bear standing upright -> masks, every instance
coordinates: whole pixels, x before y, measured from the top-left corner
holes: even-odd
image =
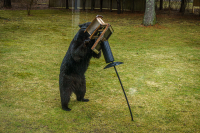
[[[90,100],[84,98],[86,91],[86,84],[85,75],[84,75],[89,65],[90,60],[92,57],[99,58],[100,58],[101,54],[101,52],[98,54],[94,53],[91,49],[91,48],[95,42],[95,40],[90,40],[89,37],[90,35],[86,32],[84,32],[86,28],[90,25],[90,22],[82,24],[78,26],[80,27],[80,28],[78,32],[73,39],[63,60],[60,68],[59,83],[60,94],[61,100],[62,109],[68,111],[72,110],[68,107],[68,105],[72,92],[74,92],[78,101],[81,101],[86,102]]]

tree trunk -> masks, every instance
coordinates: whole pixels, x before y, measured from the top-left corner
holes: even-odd
[[[152,26],[156,24],[156,20],[155,5],[155,0],[146,0],[146,6],[143,22],[144,26],[147,26],[152,25]]]
[[[91,10],[93,11],[95,7],[95,0],[91,0]]]
[[[30,17],[30,13],[33,2],[33,0],[28,0],[27,3],[27,13]]]
[[[74,9],[77,10],[77,0],[75,0]]]
[[[135,8],[134,10],[134,5],[135,3],[134,2],[136,1],[132,0],[132,4],[131,11],[134,12]]]
[[[185,11],[186,6],[187,4],[186,0],[181,0],[181,3],[180,12],[184,13]]]
[[[112,0],[110,0],[110,12],[112,12]]]
[[[3,7],[7,8],[11,8],[11,0],[4,0],[4,2]]]
[[[83,0],[83,10],[85,10],[86,0]]]
[[[103,7],[103,0],[100,0],[100,12],[102,12],[102,7],[103,9],[102,5]]]
[[[171,0],[169,0],[169,13],[170,15],[171,5]]]
[[[66,9],[69,9],[68,0],[66,0]]]
[[[160,0],[160,10],[163,10],[163,0]]]
[[[125,6],[124,8],[125,5],[125,0],[122,0],[122,14],[124,11]]]
[[[117,2],[117,11],[118,9],[117,13],[120,14],[121,12],[121,0],[116,0]]]

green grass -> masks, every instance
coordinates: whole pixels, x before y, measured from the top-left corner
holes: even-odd
[[[141,25],[143,18],[143,14],[131,14],[127,13],[118,15],[115,12],[111,13],[106,12],[102,13],[104,21],[109,23],[113,26],[114,32],[109,40],[112,51],[116,61],[121,61],[125,64],[117,66],[117,68],[129,100],[133,115],[134,121],[131,120],[127,105],[117,77],[113,68],[103,69],[106,65],[103,56],[99,59],[92,59],[88,71],[86,72],[87,90],[86,97],[91,100],[87,103],[77,102],[73,93],[69,106],[73,111],[67,112],[61,110],[58,80],[59,70],[62,60],[74,35],[77,31],[80,28],[71,23],[83,23],[88,21],[92,21],[99,12],[81,12],[77,15],[72,15],[72,11],[58,10],[40,10],[32,11],[33,16],[27,16],[26,10],[22,11],[0,10],[0,117],[0,132],[94,132],[98,133],[103,132],[192,132],[200,132],[200,116],[199,112],[200,108],[200,21],[193,17],[160,15],[157,16],[158,24],[152,27],[145,27]],[[74,21],[79,16],[79,22]]]

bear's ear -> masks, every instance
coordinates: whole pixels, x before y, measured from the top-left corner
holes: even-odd
[[[91,22],[86,22],[88,23],[81,24],[78,26],[82,29],[85,29],[89,26]]]

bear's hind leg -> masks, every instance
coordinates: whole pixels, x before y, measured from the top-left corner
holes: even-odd
[[[77,101],[88,102],[89,100],[90,99],[86,99],[84,98],[85,94],[84,92],[78,92],[80,93],[76,93]]]
[[[77,86],[80,88],[77,88],[77,90],[75,92],[77,100],[77,101],[88,102],[89,100],[90,99],[86,99],[84,98],[86,91],[86,84],[85,77],[81,79],[80,86]]]
[[[66,92],[61,92],[61,101],[62,109],[66,111],[72,111],[70,110],[72,109],[68,108],[68,104],[70,100],[70,97],[72,92],[69,90]]]
[[[79,96],[81,97],[77,97],[77,101],[88,102],[89,100],[90,99],[85,99],[84,96]]]
[[[86,89],[83,90],[82,88],[81,90],[79,90],[75,92],[77,100],[78,101],[88,102],[89,100],[90,99],[86,99],[84,98],[86,91]]]
[[[62,109],[66,111],[71,111],[70,107],[69,109],[68,106],[69,100],[62,102]]]

